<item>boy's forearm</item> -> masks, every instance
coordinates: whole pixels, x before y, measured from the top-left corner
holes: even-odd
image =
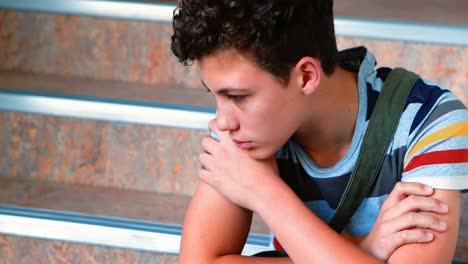
[[[261,216],[282,244],[294,263],[342,263],[344,259],[349,263],[382,263],[377,259],[369,255],[353,244],[347,241],[330,228],[308,209],[305,205],[294,193],[287,185],[278,183],[274,188],[270,188],[261,194],[264,196],[259,198],[260,203],[257,204],[256,212]]]
[[[229,255],[240,254],[247,238],[250,227],[252,212],[239,207],[226,199],[204,182],[200,182],[193,196],[185,216],[179,256],[178,260],[180,264],[205,263],[215,263],[218,258],[225,255]]]

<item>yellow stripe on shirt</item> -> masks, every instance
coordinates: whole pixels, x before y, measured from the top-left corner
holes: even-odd
[[[428,145],[438,141],[446,139],[451,137],[462,136],[468,136],[468,122],[461,122],[443,128],[428,135],[423,138],[416,143],[410,151],[404,162],[404,167],[406,167],[410,159],[415,153]]]

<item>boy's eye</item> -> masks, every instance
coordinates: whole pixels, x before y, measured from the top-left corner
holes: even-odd
[[[228,95],[228,98],[234,101],[235,102],[240,102],[245,99],[245,96],[243,95]]]

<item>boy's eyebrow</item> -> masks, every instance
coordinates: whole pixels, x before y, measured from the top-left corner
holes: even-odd
[[[238,89],[227,87],[229,88],[223,88],[217,91],[216,90],[216,94],[224,94],[228,93],[232,91],[237,91],[246,90],[248,89]],[[208,87],[204,82],[205,81],[201,80],[203,86],[209,91],[211,91]]]

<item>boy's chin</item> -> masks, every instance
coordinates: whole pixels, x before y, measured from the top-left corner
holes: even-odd
[[[248,150],[248,154],[252,159],[261,160],[267,159],[270,158],[276,154],[276,151],[259,148],[253,148],[255,149]]]

